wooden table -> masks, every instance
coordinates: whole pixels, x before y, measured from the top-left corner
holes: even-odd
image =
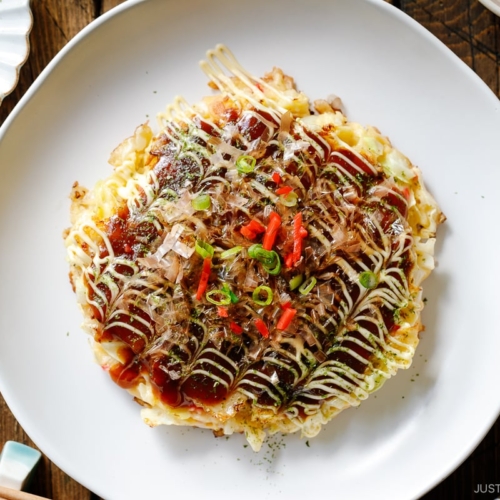
[[[496,95],[500,97],[500,19],[488,11],[476,0],[389,0],[392,4],[404,11],[432,32],[474,70],[486,82]],[[34,25],[31,35],[31,55],[21,71],[19,83],[14,92],[6,98],[0,107],[0,125],[39,74],[62,47],[85,26],[104,12],[121,3],[124,0],[33,0],[32,5]],[[474,498],[473,492],[479,484],[500,484],[500,418],[483,441],[461,467],[423,498],[427,500],[453,500],[465,498]],[[32,493],[58,500],[95,500],[99,498],[77,483],[52,464],[49,459],[45,458],[36,473],[31,489]],[[0,446],[8,439],[35,446],[17,422],[0,396]],[[482,495],[481,498],[492,498],[496,495]]]

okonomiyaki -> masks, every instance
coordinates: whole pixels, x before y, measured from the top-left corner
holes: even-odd
[[[75,182],[71,195],[71,227],[65,234],[71,282],[84,315],[84,329],[90,334],[96,358],[115,383],[129,391],[140,405],[143,419],[148,425],[171,424],[210,428],[217,436],[244,432],[254,451],[260,448],[266,434],[299,432],[311,438],[340,411],[359,404],[401,368],[409,368],[419,340],[423,305],[421,283],[433,269],[436,228],[445,218],[422,182],[421,172],[375,128],[347,121],[339,98],[311,101],[296,88],[294,80],[277,67],[260,79],[249,74],[222,44],[211,51],[201,65],[214,92],[192,107],[180,96],[159,116],[160,130],[157,134],[145,123],[111,153],[112,174],[89,191]]]

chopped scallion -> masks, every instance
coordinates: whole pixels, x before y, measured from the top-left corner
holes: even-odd
[[[237,159],[236,163],[237,171],[241,174],[247,174],[253,172],[255,168],[256,163],[256,159],[253,157],[249,155],[242,155]]]
[[[318,280],[314,277],[310,277],[299,287],[299,291],[302,295],[306,295],[309,294],[316,284]]]
[[[275,260],[275,263],[269,265],[265,264],[263,264],[265,271],[272,275],[277,275],[280,273],[282,265],[281,266],[281,261],[278,254],[277,253],[273,251],[274,256]]]
[[[206,299],[211,303],[220,306],[225,305],[229,305],[231,302],[231,298],[229,293],[224,290],[212,290],[206,293]],[[218,298],[215,299],[211,297],[213,297],[213,296]]]
[[[211,199],[209,195],[207,194],[201,194],[192,200],[191,203],[194,209],[198,211],[202,211],[210,209],[211,205]]]
[[[195,247],[196,252],[204,259],[207,258],[212,258],[214,254],[214,248],[209,244],[201,240],[196,240]]]
[[[293,191],[285,195],[281,195],[280,198],[281,203],[287,207],[291,207],[297,205],[298,199],[298,195],[294,192]]]
[[[270,265],[274,263],[273,261],[275,257],[273,256],[277,252],[265,250],[261,244],[254,244],[248,248],[248,253],[251,258],[258,260],[263,263]]]
[[[227,250],[226,250],[220,254],[220,259],[225,260],[233,257],[240,253],[243,248],[242,246],[236,246],[232,248]]]
[[[292,290],[292,291],[299,287],[302,283],[303,279],[303,275],[301,274],[294,276],[289,282],[290,290]]]
[[[224,283],[222,289],[229,294],[231,301],[231,303],[235,304],[235,303],[239,302],[239,298],[234,294],[227,283]]]
[[[259,305],[264,306],[270,305],[273,299],[273,293],[270,287],[266,286],[259,286],[253,291],[252,296],[252,298],[255,303]],[[266,294],[266,298],[264,301],[261,297],[261,295],[264,291]]]
[[[377,277],[373,272],[369,271],[366,271],[359,274],[359,280],[361,284],[364,288],[371,289],[376,287],[378,283],[378,279]]]
[[[261,262],[266,272],[272,275],[277,275],[281,270],[281,261],[277,252],[265,250],[261,244],[255,244],[248,248],[248,253],[250,257],[255,259]]]

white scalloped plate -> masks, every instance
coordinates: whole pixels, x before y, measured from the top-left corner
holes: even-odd
[[[212,498],[230,500],[317,498],[406,500],[417,498],[451,472],[479,443],[500,412],[500,323],[497,316],[500,302],[500,234],[495,228],[500,211],[500,140],[500,101],[463,62],[418,24],[382,0],[188,0],[129,0],[85,29],[63,49],[33,85],[0,130],[0,390],[22,426],[52,461],[81,483],[108,500],[183,498]],[[87,340],[79,327],[82,319],[68,281],[62,230],[70,224],[68,194],[75,179],[90,187],[111,170],[106,160],[113,148],[181,91],[191,103],[210,91],[196,61],[218,43],[226,43],[249,70],[260,75],[275,64],[296,77],[299,86],[314,99],[334,93],[341,96],[351,120],[375,125],[422,169],[426,183],[449,219],[440,229],[436,253],[440,265],[424,285],[426,329],[410,370],[403,371],[357,409],[347,410],[327,425],[324,431],[308,445],[296,435],[288,436],[256,456],[239,435],[217,440],[207,431],[168,427],[149,429],[140,419],[138,405],[93,363]]]
[[[33,20],[29,4],[29,0],[0,0],[0,104],[4,97],[13,91],[17,84],[19,76],[19,71],[21,67],[27,59],[29,54],[29,34],[31,30]]]
[[[483,5],[498,16],[500,16],[500,0],[479,0]]]

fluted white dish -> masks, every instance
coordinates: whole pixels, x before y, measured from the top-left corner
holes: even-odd
[[[29,3],[29,0],[0,0],[0,104],[4,97],[13,91],[18,82],[20,69],[27,59],[29,54],[29,35],[33,21]]]

